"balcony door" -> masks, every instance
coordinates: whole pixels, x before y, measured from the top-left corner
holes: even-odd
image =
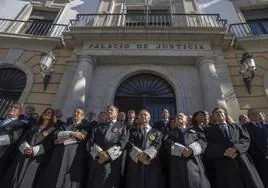
[[[152,74],[139,74],[131,77],[124,81],[119,87],[116,92],[115,99],[115,104],[119,109],[119,111],[127,112],[128,110],[133,109],[138,113],[142,109],[146,109],[150,112],[151,116],[152,122],[155,122],[161,119],[161,111],[165,108],[169,110],[172,117],[176,114],[176,102],[175,95],[173,89],[168,82],[163,79],[162,78]]]

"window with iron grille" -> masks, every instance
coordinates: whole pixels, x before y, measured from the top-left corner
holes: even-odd
[[[29,19],[29,21],[25,27],[25,34],[29,34],[36,35],[45,36],[49,35],[52,30],[52,25],[56,18],[58,14],[58,11],[47,11],[43,10],[33,9],[33,10]]]
[[[4,68],[0,69],[0,118],[4,117],[9,106],[15,102],[19,100],[20,96],[24,89],[26,84],[26,74],[23,72],[19,70],[12,68]]]
[[[159,10],[155,9],[157,10],[127,10],[126,21],[126,26],[169,26],[171,23],[170,19],[170,15],[169,11],[165,9]]]

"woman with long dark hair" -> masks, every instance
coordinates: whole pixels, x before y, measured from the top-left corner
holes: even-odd
[[[39,121],[36,126],[32,127],[22,140],[17,155],[1,182],[0,187],[7,188],[30,188],[34,187],[37,179],[45,165],[47,161],[50,157],[51,150],[53,149],[54,143],[54,134],[52,134],[55,129],[55,125],[56,119],[54,114],[54,110],[51,108],[47,108],[41,115]]]

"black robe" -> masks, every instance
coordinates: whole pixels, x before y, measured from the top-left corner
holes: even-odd
[[[95,127],[92,131],[91,137],[88,142],[90,157],[90,170],[89,168],[87,187],[92,188],[118,188],[120,184],[120,180],[122,159],[122,154],[125,147],[128,141],[129,134],[126,128],[126,126],[120,123],[114,123],[111,125],[104,125]],[[102,164],[97,163],[97,156],[100,151],[105,151],[109,153],[110,159]]]
[[[162,173],[164,174],[164,182],[166,187],[169,187],[169,168],[169,154],[168,156],[166,148],[163,143],[160,148],[159,155],[161,166]],[[153,125],[153,129],[154,128],[160,131],[161,131],[164,136],[163,135],[163,139],[170,129],[170,121],[169,121],[165,124],[166,123],[162,120],[161,120],[157,122]]]
[[[44,168],[47,162],[50,157],[51,152],[54,146],[54,139],[53,132],[56,128],[53,126],[47,127],[41,130],[40,131],[40,126],[34,126],[21,141],[22,144],[19,146],[20,150],[13,161],[4,177],[3,178],[0,183],[0,187],[7,188],[31,188],[35,187],[36,180]],[[26,147],[26,145],[30,146],[34,148],[39,147],[36,153],[32,156],[28,156],[24,154],[24,150]]]
[[[163,180],[159,158],[158,153],[161,146],[162,138],[162,133],[156,129],[152,128],[144,137],[140,127],[134,127],[130,129],[130,135],[128,147],[127,146],[128,156],[127,167],[128,167],[127,171],[126,188],[163,188]],[[150,156],[151,160],[150,165],[144,165],[143,163],[135,161],[135,157],[139,152],[143,152]]]
[[[256,126],[251,122],[243,125],[246,127],[250,135],[251,139],[250,147],[249,148],[248,152],[264,184],[266,188],[268,188],[268,125],[266,124],[258,126]]]
[[[213,161],[215,173],[215,180],[214,180],[216,188],[264,188],[259,176],[254,166],[250,161],[247,156],[247,151],[249,147],[250,143],[250,138],[246,130],[239,126],[235,124],[227,124],[228,127],[230,138],[224,134],[224,130],[218,125],[214,125],[210,127],[206,130],[206,136],[208,144],[206,149],[205,154],[209,159]],[[225,150],[231,147],[235,147],[238,151],[238,156],[232,160],[224,155]]]
[[[73,124],[67,125],[62,127],[62,129],[56,132],[57,138],[62,140],[65,143],[55,145],[54,151],[48,164],[44,172],[39,179],[36,188],[79,188],[84,187],[86,162],[85,161],[86,139],[82,141],[77,140],[70,137],[70,131],[80,131],[87,136],[88,132],[88,128],[85,124],[81,123],[77,125]]]
[[[0,142],[0,179],[3,177],[10,164],[11,163],[14,156],[15,151],[17,151],[18,143],[21,138],[26,132],[28,128],[28,126],[26,122],[24,121],[18,120],[14,120],[2,126],[0,126],[0,137],[4,137],[8,136],[10,142],[9,144],[5,144]]]
[[[202,155],[206,147],[206,143],[205,136],[203,132],[194,127],[189,127],[185,129],[174,128],[169,131],[164,141],[169,155],[169,184],[170,188],[210,188],[210,184],[206,176],[204,167],[202,163]],[[193,154],[186,158],[182,155],[183,147],[192,148]]]

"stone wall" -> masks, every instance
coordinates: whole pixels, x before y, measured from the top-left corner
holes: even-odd
[[[40,73],[39,61],[40,59],[41,53],[40,51],[26,50],[16,49],[18,53],[15,53],[15,49],[1,48],[0,51],[0,67],[9,67],[16,68],[26,73],[27,79],[26,86],[19,100],[23,105],[29,104],[33,104],[36,108],[36,112],[41,113],[45,108],[50,107],[55,101],[56,94],[58,90],[62,77],[68,66],[68,61],[71,55],[71,51],[64,49],[54,51],[54,53],[56,60],[53,65],[53,71],[51,79],[47,87],[46,91],[44,91],[43,78]],[[18,57],[14,58],[15,55],[18,54]],[[14,53],[14,55],[11,54]]]
[[[229,69],[230,75],[232,80],[236,95],[238,99],[241,110],[245,114],[249,108],[257,108],[264,112],[268,117],[268,98],[266,92],[268,86],[266,84],[267,80],[266,76],[264,76],[268,74],[268,52],[257,52],[253,53],[255,61],[257,68],[256,75],[252,83],[251,94],[249,94],[247,90],[243,81],[242,75],[239,73],[240,69],[239,64],[239,60],[241,59],[242,55],[245,51],[234,49],[229,49],[225,54],[225,59]]]

